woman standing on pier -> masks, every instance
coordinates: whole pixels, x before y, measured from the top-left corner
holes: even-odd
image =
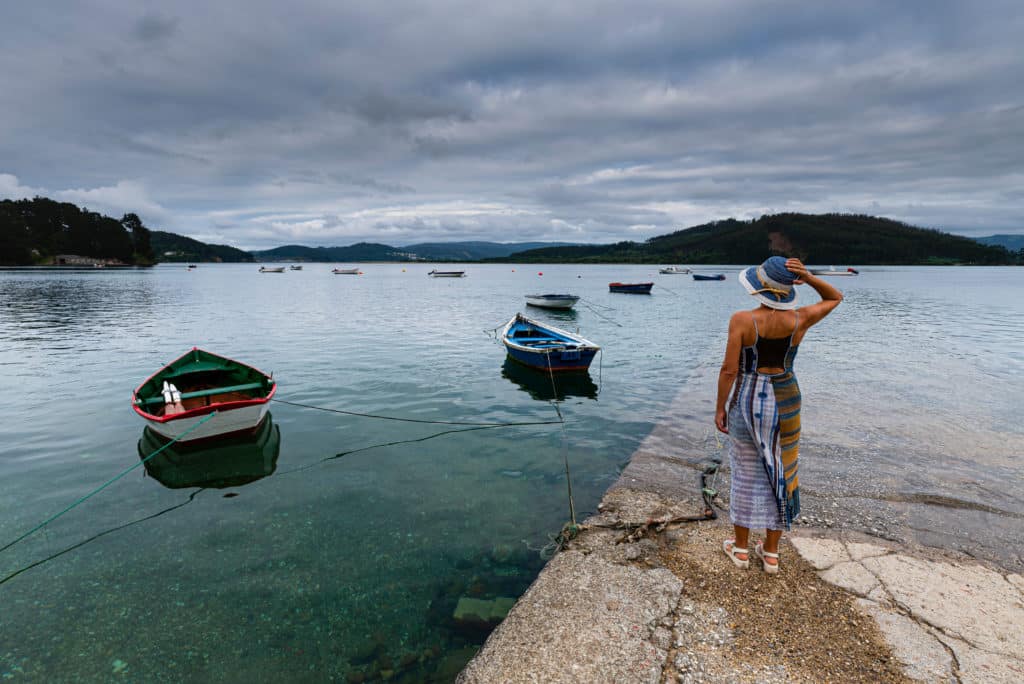
[[[801,395],[792,366],[798,347],[808,329],[829,314],[843,299],[841,291],[810,273],[800,260],[773,256],[759,266],[748,268],[739,275],[742,286],[760,302],[758,308],[735,312],[730,319],[727,348],[719,377],[715,421],[718,430],[731,436],[729,453],[731,465],[730,515],[736,536],[723,542],[723,549],[737,567],[746,568],[749,564],[748,544],[750,528],[764,528],[767,536],[754,549],[767,573],[778,573],[778,544],[784,529],[789,529],[800,508],[797,474]],[[822,297],[821,301],[798,309],[795,285],[808,283]],[[727,415],[726,406],[731,391],[732,398]]]

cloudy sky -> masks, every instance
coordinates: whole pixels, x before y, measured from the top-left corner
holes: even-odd
[[[889,0],[848,2],[740,0],[594,2],[429,0],[173,2],[79,0],[6,4],[0,30],[0,198],[46,195],[117,216],[133,210],[151,227],[250,249],[284,244],[339,245],[364,240],[399,245],[429,240],[554,240],[594,242],[647,238],[711,220],[787,211],[868,213],[965,234],[1024,233],[1024,2],[998,1]]]

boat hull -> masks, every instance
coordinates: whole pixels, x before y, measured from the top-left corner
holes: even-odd
[[[654,283],[609,283],[609,291],[615,293],[638,294],[650,294],[650,293]]]
[[[432,271],[428,273],[429,276],[437,278],[443,277],[448,278],[460,278],[465,276],[465,271]]]
[[[692,278],[696,281],[722,281],[726,280],[726,276],[722,274],[712,275],[706,275],[694,274]]]
[[[215,410],[217,415],[178,440],[180,444],[242,434],[255,431],[261,424],[269,412],[269,402],[261,402],[256,405],[234,408],[213,406],[194,415],[182,414],[165,421],[161,421],[145,418],[146,425],[154,432],[167,439],[175,439],[192,428]]]
[[[525,299],[528,305],[541,308],[556,309],[571,309],[580,298],[573,295],[526,295]]]

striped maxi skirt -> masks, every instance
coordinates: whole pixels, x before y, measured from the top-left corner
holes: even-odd
[[[731,479],[730,498],[730,516],[734,524],[742,527],[774,530],[789,529],[800,510],[798,470],[801,395],[795,375],[788,371],[778,375],[744,373],[735,392],[729,415]]]

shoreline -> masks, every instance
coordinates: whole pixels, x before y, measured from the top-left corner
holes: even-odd
[[[639,526],[647,522],[703,513],[695,448],[681,445],[680,427],[670,419],[660,422],[638,448],[616,482],[607,490],[596,514],[583,522],[581,534],[551,560],[456,680],[462,684],[482,682],[585,682],[608,681],[665,683],[715,681],[756,682],[884,681],[969,682],[1015,682],[1024,680],[1024,577],[964,554],[842,529],[802,525],[783,535],[781,573],[768,577],[753,556],[748,571],[735,568],[720,550],[721,540],[732,535],[727,510],[728,472],[718,476],[721,508],[717,520],[647,528],[634,540],[616,526]]]

